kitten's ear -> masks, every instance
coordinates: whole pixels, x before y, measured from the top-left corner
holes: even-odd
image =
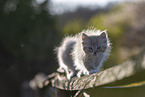
[[[107,30],[103,31],[102,32],[100,35],[101,38],[107,38],[107,34],[106,31]]]
[[[88,41],[89,39],[89,37],[84,33],[82,33],[82,40],[84,41]]]

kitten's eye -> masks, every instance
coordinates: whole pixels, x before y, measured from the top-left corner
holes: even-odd
[[[101,49],[101,46],[98,46],[97,49]]]
[[[92,47],[87,48],[90,49],[88,50],[92,52],[93,51]]]

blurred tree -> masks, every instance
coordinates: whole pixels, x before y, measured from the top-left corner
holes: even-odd
[[[55,21],[53,17],[49,14],[48,5],[48,0],[44,0],[44,2],[41,2],[41,3],[36,0],[7,0],[3,5],[3,6],[0,11],[1,15],[0,16],[0,39],[4,46],[16,56],[22,59],[34,59],[41,58],[45,57],[49,55],[52,49],[56,39],[58,39],[54,36],[59,34],[56,33],[55,26]],[[53,42],[51,41],[54,40]]]
[[[1,0],[0,3],[0,68],[1,66],[0,71],[1,71],[0,75],[1,79],[0,82],[0,87],[2,87],[1,91],[0,96],[5,97],[20,97],[20,91],[21,83],[26,80],[31,79],[37,72],[41,72],[50,73],[54,71],[57,68],[55,59],[53,52],[54,46],[58,41],[60,39],[59,34],[56,28],[56,21],[54,17],[49,14],[49,0],[42,0],[40,3],[40,0]]]
[[[81,31],[83,27],[84,26],[82,21],[77,19],[73,19],[73,20],[68,21],[64,26],[62,30],[63,33],[66,34],[75,34],[79,32],[81,32]]]

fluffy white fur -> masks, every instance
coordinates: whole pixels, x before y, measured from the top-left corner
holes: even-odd
[[[58,71],[62,71],[66,73],[68,79],[69,79],[73,76],[76,75],[79,77],[83,75],[89,75],[90,73],[94,73],[99,72],[103,65],[103,62],[107,59],[110,54],[110,50],[111,48],[109,39],[107,34],[106,31],[94,30],[85,30],[80,33],[72,37],[65,37],[60,47],[57,48],[57,56],[59,64],[59,68]]]

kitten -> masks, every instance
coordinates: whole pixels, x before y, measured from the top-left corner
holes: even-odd
[[[94,30],[85,30],[83,32],[71,37],[65,37],[60,47],[57,48],[57,56],[59,64],[59,67],[57,71],[61,72],[65,72],[67,76],[68,80],[69,79],[75,75],[75,74],[79,77],[83,75],[90,75],[88,74],[99,72],[103,64],[103,63],[110,54],[110,50],[111,48],[108,36],[106,32],[107,31]]]

